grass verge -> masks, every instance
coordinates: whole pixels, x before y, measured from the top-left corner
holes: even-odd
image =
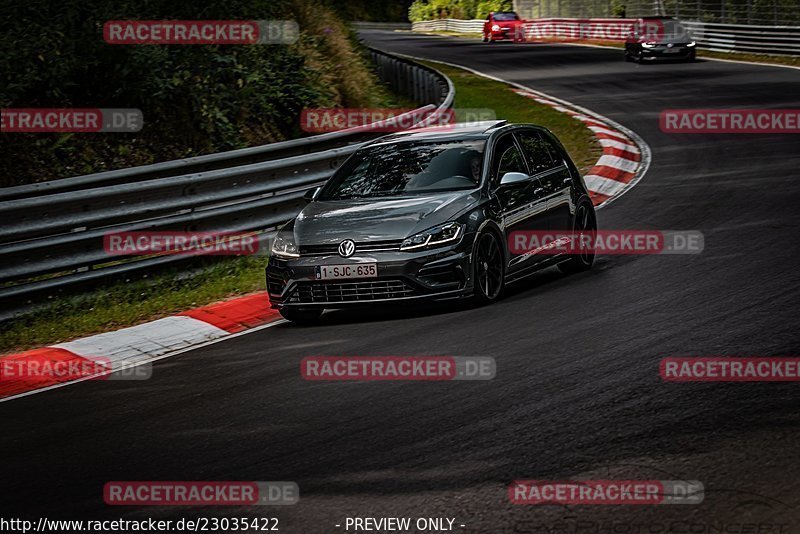
[[[4,322],[0,331],[0,354],[43,346],[138,324],[235,296],[265,290],[264,269],[268,260],[263,255],[222,259],[218,261],[199,261],[189,269],[173,269],[136,279],[132,278],[105,285],[80,296],[63,297],[30,314]]]
[[[444,73],[453,81],[456,91],[454,107],[458,109],[466,109],[485,108],[493,110],[497,119],[504,119],[514,123],[534,123],[550,129],[562,142],[575,163],[583,174],[596,163],[601,154],[601,149],[593,134],[582,122],[552,108],[516,93],[509,85],[486,78],[458,68],[436,62],[423,61],[421,62]]]
[[[138,324],[232,297],[265,290],[264,269],[268,259],[263,256],[229,258],[213,262],[199,261],[190,269],[170,270],[139,279],[129,279],[98,287],[86,294],[74,297],[61,297],[41,309],[21,318],[5,322],[0,333],[0,354],[43,346]],[[596,162],[601,152],[591,132],[579,121],[513,92],[510,86],[455,68],[433,62],[424,62],[450,76],[456,88],[455,108],[486,108],[494,110],[496,116],[514,122],[536,123],[547,127],[561,139],[578,167],[584,171]]]

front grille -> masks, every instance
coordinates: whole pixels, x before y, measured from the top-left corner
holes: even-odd
[[[304,304],[311,303],[330,303],[352,301],[367,301],[407,297],[415,294],[415,290],[402,280],[382,280],[351,282],[298,282],[297,287],[287,302]]]
[[[391,240],[387,241],[376,241],[355,243],[355,254],[362,252],[393,251],[399,250],[402,240]],[[310,245],[300,245],[299,250],[300,254],[304,256],[325,255],[338,254],[338,250],[339,242],[332,244]]]

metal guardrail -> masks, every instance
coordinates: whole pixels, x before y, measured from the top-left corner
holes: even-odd
[[[0,315],[6,317],[60,291],[176,264],[191,258],[177,255],[134,257],[120,263],[120,257],[108,256],[103,246],[103,235],[112,232],[145,231],[216,231],[257,233],[261,246],[265,245],[268,232],[297,213],[304,203],[302,197],[305,191],[324,182],[347,157],[371,139],[383,135],[368,127],[361,127],[307,138],[228,152],[23,186],[0,189]],[[416,118],[423,111],[431,111],[430,116],[416,124],[422,126],[437,120],[437,113],[452,106],[455,91],[451,81],[437,70],[371,48],[370,53],[380,78],[397,92],[414,101],[426,105],[413,112]]]
[[[755,53],[777,55],[800,55],[800,27],[782,26],[769,26],[737,25],[683,21],[701,48],[714,51],[725,52]]]
[[[411,22],[380,22],[356,21],[351,23],[352,27],[358,30],[411,30]]]
[[[485,20],[479,19],[466,20],[452,19],[439,19],[437,20],[414,22],[412,25],[412,31],[448,31],[464,33],[482,33]]]
[[[800,55],[800,27],[786,26],[770,26],[738,25],[681,21],[689,30],[699,48],[722,52],[754,53],[776,55]],[[432,21],[415,22],[412,26],[413,31],[450,31],[464,33],[482,33],[483,20],[468,20],[442,19]],[[593,23],[602,24],[614,23],[619,24],[633,24],[637,19],[560,19],[536,19],[523,24],[525,35],[531,35],[536,24],[551,23],[556,24],[562,30],[574,29],[569,25],[584,27]],[[573,36],[581,33],[573,31]]]

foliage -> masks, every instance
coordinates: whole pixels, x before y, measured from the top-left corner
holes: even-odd
[[[508,11],[513,10],[513,2],[509,0],[415,0],[409,9],[409,20],[414,22],[447,18],[464,19],[486,18],[491,11]]]
[[[0,151],[6,170],[0,181],[2,187],[268,143],[299,136],[298,118],[303,107],[377,105],[376,99],[385,97],[347,26],[323,0],[213,0],[201,3],[191,0],[0,0],[0,108],[137,108],[143,111],[144,127],[140,133],[54,134],[4,133]],[[122,19],[141,20],[244,20],[295,19],[302,33],[296,45],[284,45],[109,45],[102,40],[105,21]]]
[[[408,9],[413,0],[384,0],[380,1],[370,0],[329,0],[330,4],[345,20],[352,21],[391,22],[407,22]]]

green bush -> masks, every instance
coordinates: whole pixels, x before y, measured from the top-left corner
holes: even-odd
[[[513,11],[513,2],[509,0],[415,0],[409,9],[409,20],[414,22],[447,18],[462,19],[485,19],[491,11]]]
[[[2,187],[244,147],[301,136],[298,118],[302,108],[339,105],[356,107],[376,105],[388,95],[378,84],[347,26],[323,0],[213,0],[201,3],[191,0],[25,0],[1,0],[0,27],[0,108],[45,107],[140,108],[144,115],[144,128],[140,133],[52,134],[1,133],[0,155],[7,170],[0,179]],[[103,23],[117,19],[160,20],[168,19],[223,20],[295,19],[302,33],[295,45],[142,45],[109,45],[103,41]]]

